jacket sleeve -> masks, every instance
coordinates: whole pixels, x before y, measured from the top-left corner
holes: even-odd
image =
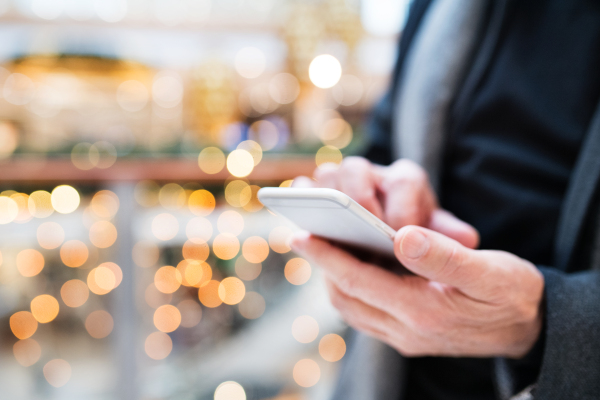
[[[530,398],[547,400],[570,399],[586,400],[597,399],[600,393],[600,271],[588,271],[568,274],[549,267],[539,267],[545,279],[545,322],[541,337],[530,353],[522,360],[517,361],[504,359],[512,385],[512,394],[522,389],[524,385],[533,384],[532,397],[516,396],[515,398]],[[525,380],[530,378],[533,370],[536,374],[535,382]]]
[[[582,399],[597,399],[600,393],[600,271],[588,271],[570,274],[563,273],[551,268],[540,268],[545,278],[546,308],[545,312],[546,323],[544,353],[542,360],[541,369],[534,398],[543,399],[561,399],[565,398]]]

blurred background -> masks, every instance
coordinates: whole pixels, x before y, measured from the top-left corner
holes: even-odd
[[[296,175],[310,175],[320,165],[360,152],[365,143],[364,124],[369,111],[386,90],[409,0],[0,0],[0,388],[4,399],[213,399],[220,400],[269,399],[327,399],[345,352],[345,326],[329,304],[316,269],[290,251],[287,241],[294,228],[262,207],[255,194],[262,186],[289,186]]]

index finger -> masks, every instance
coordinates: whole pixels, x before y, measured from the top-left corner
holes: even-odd
[[[429,184],[428,176],[422,168],[413,162],[405,159],[398,161],[387,169],[381,169],[379,174],[382,174],[381,185],[381,190],[384,194],[385,198],[384,211],[387,223],[394,229],[399,229],[406,225],[416,225],[423,226],[427,223],[432,211],[436,208],[437,204],[434,193]]]
[[[297,235],[292,239],[291,246],[294,250],[320,266],[324,273],[332,279],[340,290],[352,297],[357,298],[371,306],[385,311],[391,314],[397,314],[408,307],[412,303],[423,301],[428,289],[426,280],[422,278],[413,276],[400,276],[374,265],[362,262],[343,250],[324,241],[306,234],[307,235]]]

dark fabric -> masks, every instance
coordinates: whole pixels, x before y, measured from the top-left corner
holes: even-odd
[[[600,176],[600,134],[587,136],[584,146],[585,151],[579,157],[575,170],[576,179],[571,180],[563,206],[563,210],[559,224],[559,230],[556,238],[555,259],[554,265],[561,270],[567,270],[571,265],[571,269],[581,269],[583,260],[580,254],[573,255],[578,240],[590,227],[586,227],[585,216],[590,214],[592,201]],[[590,132],[600,132],[600,103],[590,127]],[[586,243],[579,246],[582,250]]]
[[[547,301],[546,314],[547,324],[544,357],[535,395],[539,399],[570,399],[587,400],[598,399],[600,392],[600,277],[599,271],[589,271],[570,274],[566,274],[553,268],[540,268],[545,277],[545,289]]]

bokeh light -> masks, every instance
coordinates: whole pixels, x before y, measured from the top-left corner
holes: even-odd
[[[248,183],[242,180],[233,180],[226,184],[224,193],[227,203],[234,207],[242,207],[246,205],[251,199],[251,191],[249,194],[248,192],[244,193],[244,189],[250,186]]]
[[[30,214],[28,206],[28,202],[29,196],[24,193],[15,193],[9,197],[14,200],[17,204],[18,208],[18,212],[16,217],[15,217],[14,221],[18,223],[24,223],[29,221],[32,219],[32,215]]]
[[[167,357],[171,353],[173,345],[172,341],[168,334],[161,332],[153,332],[146,338],[144,346],[146,354],[151,358],[155,360],[161,360]]]
[[[112,273],[114,277],[114,284],[111,289],[111,290],[119,286],[122,281],[123,277],[123,273],[121,269],[118,265],[113,262],[104,262],[99,265],[98,268],[100,268],[100,267],[109,269]]]
[[[274,149],[279,143],[280,139],[280,135],[279,130],[276,125],[272,122],[268,120],[260,120],[251,124],[248,133],[249,138],[257,142],[262,148],[262,150],[267,151]]]
[[[180,209],[185,205],[187,198],[185,191],[181,186],[175,183],[169,183],[160,188],[158,196],[160,205],[167,209],[172,210]]]
[[[132,250],[132,256],[134,263],[140,267],[145,268],[151,267],[157,263],[160,256],[160,251],[157,245],[149,241],[138,241],[134,246]]]
[[[28,205],[29,211],[31,215],[37,218],[45,218],[51,215],[54,211],[51,200],[51,195],[48,191],[38,190],[30,194],[28,201]]]
[[[258,77],[264,72],[266,65],[266,59],[264,53],[260,50],[254,47],[245,47],[238,52],[235,58],[235,69],[243,78],[252,79]]]
[[[244,177],[249,175],[252,171],[254,167],[254,159],[251,154],[247,151],[242,149],[236,149],[229,154],[227,158],[227,168],[230,173],[234,176],[239,177]]]
[[[214,210],[216,203],[215,199],[212,193],[206,190],[201,189],[193,192],[189,197],[188,201],[188,205],[190,210],[194,215],[201,216],[207,216]]]
[[[213,241],[213,252],[215,255],[217,257],[224,260],[229,260],[235,257],[239,253],[240,247],[239,241],[236,236],[228,233],[222,233],[217,235]]]
[[[43,255],[39,251],[32,249],[27,249],[21,251],[17,254],[16,261],[17,268],[20,274],[26,277],[32,277],[39,274],[44,267],[45,261]]]
[[[142,180],[136,184],[134,191],[134,197],[137,203],[143,207],[147,207],[147,208],[155,206],[158,204],[158,194],[160,187],[156,182],[148,180]]]
[[[219,217],[217,221],[217,227],[220,233],[224,233],[236,236],[240,235],[244,228],[244,220],[242,216],[239,212],[233,210],[229,210],[222,213]]]
[[[202,308],[196,301],[189,299],[180,302],[177,306],[180,312],[181,316],[181,326],[185,328],[191,328],[198,325],[202,318]]]
[[[43,368],[43,372],[44,376],[50,385],[57,387],[62,387],[70,380],[72,371],[70,364],[66,361],[62,359],[54,359],[45,364]]]
[[[107,248],[111,246],[116,242],[117,238],[117,229],[111,222],[102,220],[94,223],[90,228],[89,234],[90,242],[95,246],[102,249]]]
[[[218,307],[222,304],[222,300],[219,296],[219,292],[220,282],[215,280],[211,280],[199,288],[198,292],[198,296],[200,301],[205,307],[212,308]]]
[[[19,339],[26,339],[32,336],[36,331],[38,326],[38,322],[31,312],[24,311],[20,311],[15,313],[10,317],[9,322],[10,328],[13,334]]]
[[[240,195],[240,199],[245,199],[249,198],[248,203],[243,206],[243,209],[248,212],[256,212],[262,209],[263,205],[258,198],[258,192],[261,188],[256,185],[251,185],[246,187],[241,191]]]
[[[182,275],[175,267],[171,266],[163,266],[156,271],[154,278],[154,283],[156,287],[160,292],[167,293],[174,293],[181,286],[182,280]]]
[[[336,334],[327,334],[320,339],[319,346],[319,352],[322,358],[327,361],[332,362],[336,362],[343,358],[345,354],[346,350],[346,345],[344,339],[340,336]]]
[[[315,158],[316,165],[320,168],[326,164],[329,165],[336,164],[340,165],[343,159],[343,156],[340,150],[335,147],[327,145],[320,148],[317,152]]]
[[[196,243],[208,242],[208,240],[212,237],[213,233],[213,228],[212,224],[208,219],[201,217],[195,217],[188,222],[186,226],[186,235],[189,240]]]
[[[13,353],[16,360],[19,364],[25,367],[28,367],[36,363],[40,359],[41,355],[41,347],[38,342],[33,339],[29,338],[28,339],[20,340],[16,342],[13,346]]]
[[[260,144],[252,140],[245,140],[238,144],[237,149],[247,150],[253,158],[254,162],[254,166],[258,165],[262,159],[263,155],[263,152]]]
[[[292,250],[289,245],[293,233],[291,229],[285,226],[280,226],[271,230],[268,237],[269,245],[273,251],[277,253],[284,254]]]
[[[0,224],[7,224],[15,220],[19,212],[19,208],[16,202],[12,199],[8,197],[4,196],[0,196]]]
[[[98,155],[98,161],[95,166],[100,169],[105,169],[110,167],[116,162],[117,158],[117,151],[114,145],[109,142],[105,141],[100,141],[95,143],[94,143],[92,147]]]
[[[74,166],[79,169],[84,170],[89,170],[97,166],[100,159],[100,155],[97,148],[91,143],[82,142],[77,144],[72,148],[71,155],[71,160]]]
[[[222,280],[219,285],[218,292],[219,297],[225,304],[232,305],[238,304],[244,297],[246,292],[244,283],[238,278],[234,277],[229,277]]]
[[[94,269],[95,271],[94,279],[96,285],[105,291],[110,291],[115,287],[116,283],[116,279],[115,275],[112,270],[103,265],[101,265]]]
[[[225,156],[223,152],[218,148],[214,147],[208,147],[203,149],[200,153],[198,158],[198,162],[200,169],[204,172],[208,174],[215,174],[219,172],[224,168],[225,164]]]
[[[85,321],[85,327],[90,336],[96,339],[101,339],[106,337],[112,332],[114,325],[114,321],[111,315],[107,311],[103,310],[97,310],[90,313],[87,317]]]
[[[260,317],[264,313],[266,305],[265,301],[262,295],[256,292],[247,292],[243,300],[239,304],[238,308],[240,313],[244,318],[249,319],[256,319]]]
[[[203,261],[191,260],[183,260],[178,264],[177,269],[182,274],[182,284],[186,286],[201,287],[212,279],[212,270],[209,264]]]
[[[239,383],[232,381],[228,381],[220,384],[216,389],[214,395],[214,400],[246,400],[246,394],[243,388]]]
[[[310,359],[302,359],[296,363],[293,369],[293,376],[294,380],[299,386],[308,388],[314,386],[319,380],[321,375],[319,366],[314,360]]]
[[[295,101],[298,97],[300,93],[300,85],[297,78],[291,74],[287,73],[281,73],[274,76],[269,83],[269,94],[278,104],[289,104]]]
[[[114,217],[119,209],[120,203],[118,196],[114,192],[107,190],[103,190],[94,194],[90,203],[90,207],[93,213],[98,217],[104,219],[110,219]]]
[[[237,276],[242,279],[246,281],[251,281],[257,278],[260,274],[262,270],[262,263],[252,263],[248,261],[243,257],[239,257],[236,261],[235,266],[235,271]]]
[[[301,285],[305,283],[310,279],[311,273],[311,268],[309,263],[305,260],[301,258],[293,258],[288,261],[285,266],[284,270],[284,274],[286,278],[291,284],[296,285]]]
[[[246,260],[252,263],[260,263],[264,261],[268,256],[269,252],[269,246],[266,240],[258,236],[251,236],[244,241],[242,248],[242,254]]]
[[[85,282],[78,279],[73,279],[64,283],[61,288],[61,296],[63,303],[69,307],[75,308],[81,306],[86,303],[89,297],[89,291],[88,287]]]
[[[182,254],[184,259],[189,260],[205,261],[208,258],[210,250],[208,244],[204,242],[197,241],[193,242],[189,240],[184,243],[182,247]]]
[[[316,86],[324,89],[333,87],[338,83],[342,75],[342,68],[340,63],[333,55],[323,54],[314,58],[309,67],[309,76],[312,83]]]
[[[357,77],[353,75],[343,75],[337,85],[333,87],[332,94],[337,103],[343,106],[353,106],[361,100],[364,92],[364,86],[361,80]]]
[[[71,186],[67,185],[60,185],[53,190],[51,194],[51,201],[52,205],[56,211],[63,214],[67,214],[71,213],[77,209],[80,203],[80,198],[79,194],[76,189]]]
[[[295,318],[292,327],[292,335],[298,342],[303,343],[309,343],[313,341],[317,338],[319,331],[319,326],[317,322],[313,317],[306,315]]]
[[[48,250],[57,248],[63,243],[65,236],[64,230],[61,225],[56,222],[43,222],[38,228],[36,234],[39,245],[43,248]]]
[[[161,213],[153,218],[151,228],[152,232],[157,239],[164,241],[170,240],[174,238],[177,234],[179,230],[179,223],[176,217],[169,213]]]
[[[347,147],[353,139],[353,130],[349,123],[340,118],[333,118],[324,123],[318,133],[319,137],[324,144],[340,149]]]
[[[46,323],[50,322],[55,319],[59,312],[59,303],[54,297],[50,295],[44,294],[36,297],[30,302],[31,312],[36,320],[40,323]]]
[[[100,275],[98,280],[96,276],[97,268],[93,268],[88,274],[87,279],[87,286],[91,292],[97,295],[104,295],[108,293],[112,290],[111,283],[114,287],[115,278],[114,277],[114,273],[107,268],[103,267]],[[98,283],[99,279],[102,285],[101,287]]]
[[[154,313],[153,320],[155,326],[159,331],[164,332],[172,332],[176,330],[181,323],[182,317],[180,312],[178,308],[172,305],[165,304],[161,306],[156,309]]]
[[[82,266],[87,260],[89,256],[89,251],[86,245],[82,242],[78,240],[71,240],[64,243],[61,247],[60,252],[60,256],[63,263],[67,266],[72,268],[76,268]]]

